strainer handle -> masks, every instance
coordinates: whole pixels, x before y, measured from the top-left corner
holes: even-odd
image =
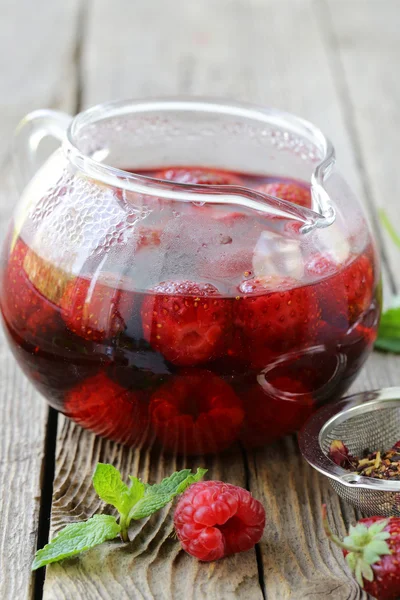
[[[47,150],[47,156],[43,156],[43,153],[39,153],[39,147],[45,138],[55,138],[58,142],[62,142],[65,137],[66,131],[72,119],[71,116],[63,112],[51,110],[37,110],[26,115],[19,124],[15,132],[13,143],[13,163],[15,180],[20,192],[25,188],[45,159],[55,148],[53,143],[50,153]]]

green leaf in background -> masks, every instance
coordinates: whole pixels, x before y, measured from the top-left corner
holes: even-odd
[[[375,349],[396,353],[400,353],[400,297],[395,298],[393,307],[384,312],[382,315],[378,333],[378,337],[375,343]]]
[[[395,353],[400,353],[400,297],[394,297],[393,306],[387,310],[382,315],[378,333],[378,337],[375,343],[375,348],[379,350]],[[379,210],[380,219],[382,223],[395,245],[400,248],[400,238],[393,226],[389,218],[384,209]]]
[[[170,502],[175,496],[184,492],[191,484],[201,480],[208,470],[199,468],[195,474],[192,474],[190,469],[186,469],[176,472],[169,477],[162,480],[159,484],[151,485],[146,485],[145,493],[142,499],[135,504],[129,514],[129,520],[133,519],[138,520],[149,516],[163,507]]]
[[[36,552],[35,558],[31,570],[35,570],[48,564],[62,560],[76,555],[108,540],[114,539],[120,532],[120,526],[116,521],[115,517],[108,515],[95,515],[87,521],[68,525],[48,544]]]
[[[400,248],[400,238],[393,226],[389,218],[384,210],[385,209],[380,209],[379,214],[381,221],[383,225],[386,229],[393,242]]]

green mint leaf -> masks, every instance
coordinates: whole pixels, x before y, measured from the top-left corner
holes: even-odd
[[[76,555],[108,540],[114,539],[120,532],[120,526],[116,521],[115,517],[108,515],[95,515],[87,521],[68,525],[61,531],[56,536],[51,542],[36,552],[35,558],[31,570],[35,570],[48,564],[62,560]]]
[[[144,483],[143,483],[137,478],[133,476],[128,476],[131,482],[131,486],[129,488],[129,496],[131,504],[130,509],[134,505],[144,496],[146,487]]]
[[[400,353],[400,299],[395,297],[393,307],[390,308],[382,314],[381,321],[378,333],[378,337],[375,343],[375,348],[395,353]]]
[[[101,499],[105,502],[115,507],[120,513],[124,513],[128,509],[129,497],[129,487],[122,481],[121,474],[113,465],[109,464],[98,463],[92,478],[94,488]]]
[[[138,520],[149,516],[163,507],[170,502],[177,495],[185,491],[191,484],[201,480],[207,471],[206,469],[198,469],[196,473],[192,474],[190,469],[185,469],[175,473],[161,481],[161,483],[153,485],[147,485],[145,491],[144,496],[133,507],[129,514],[129,520],[133,519]]]
[[[130,476],[131,485],[128,487],[122,480],[120,472],[114,467],[109,464],[98,463],[93,476],[93,484],[96,491],[102,500],[116,507],[120,514],[121,531],[123,539],[127,540],[127,528],[129,524],[128,514],[132,508],[145,494],[145,485],[136,477]]]

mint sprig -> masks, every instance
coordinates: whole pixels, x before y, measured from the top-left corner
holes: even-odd
[[[191,484],[200,481],[208,470],[199,468],[194,475],[189,468],[174,473],[157,484],[151,485],[145,484],[133,476],[129,476],[130,482],[129,486],[124,483],[120,473],[113,465],[98,463],[93,476],[93,484],[97,493],[102,500],[116,508],[119,514],[119,518],[108,515],[96,515],[84,522],[70,524],[57,534],[55,538],[43,548],[37,551],[32,566],[32,571],[51,563],[74,556],[106,541],[114,539],[119,535],[124,542],[129,542],[128,530],[132,520],[137,520],[147,517],[156,512],[173,500],[175,496],[185,491]]]
[[[173,473],[170,477],[163,479],[161,483],[150,486],[148,484],[145,488],[144,494],[140,500],[132,507],[129,513],[129,519],[138,520],[149,516],[163,507],[171,501],[175,496],[180,494],[186,490],[191,484],[201,480],[207,471],[204,469],[198,469],[195,475],[188,469]]]

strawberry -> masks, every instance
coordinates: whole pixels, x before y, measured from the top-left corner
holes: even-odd
[[[359,319],[362,314],[368,309],[372,301],[374,281],[374,276],[372,264],[366,255],[361,255],[345,267],[338,265],[325,256],[317,254],[309,259],[305,271],[308,276],[323,279],[315,284],[315,290],[319,298],[323,319],[340,328],[345,329]]]
[[[154,288],[152,294],[147,295],[143,302],[142,309],[142,325],[145,339],[169,361],[179,366],[193,366],[219,357],[223,353],[231,322],[231,302],[220,297],[217,288],[210,284],[200,284],[188,281],[171,281],[161,283]]]
[[[202,168],[179,167],[175,168],[171,168],[159,171],[154,176],[155,178],[181,183],[207,185],[230,185],[243,186],[244,184],[240,177],[228,172],[214,169]]]
[[[311,286],[297,287],[299,282],[289,277],[266,276],[245,281],[238,287],[240,291],[247,295],[237,298],[234,304],[234,325],[241,330],[245,347],[254,368],[264,368],[275,356],[297,349],[310,342],[313,338],[317,329],[320,315],[320,310],[318,300],[314,290]]]
[[[264,184],[263,184],[256,189],[256,190],[269,195],[307,208],[311,208],[311,194],[309,188],[298,184],[281,182],[273,182]]]
[[[323,522],[326,534],[332,541],[341,548],[348,564],[357,581],[364,591],[378,600],[397,600],[400,596],[400,518],[396,517],[385,518],[377,516],[361,519],[355,526],[351,526],[349,534],[343,541],[333,534],[328,523],[326,505],[323,505]]]
[[[313,279],[317,280],[314,286],[315,291],[318,297],[321,309],[321,315],[322,319],[317,336],[317,342],[328,333],[329,328],[345,332],[349,326],[349,317],[348,313],[349,309],[343,283],[341,276],[341,266],[337,264],[328,257],[320,254],[314,254],[308,261],[305,266],[305,274]],[[329,333],[331,338],[333,330]],[[321,325],[325,325],[324,326],[322,331]]]
[[[237,438],[244,416],[241,400],[235,394],[229,384],[210,372],[194,369],[183,371],[171,379],[153,394],[150,404],[150,413],[151,423],[158,440],[165,449],[189,454],[212,453],[224,450],[232,444]]]
[[[374,273],[372,264],[366,255],[361,255],[346,267],[343,272],[343,280],[349,311],[350,323],[354,323],[369,307],[372,301],[374,282]]]
[[[245,420],[240,439],[248,446],[253,447],[270,443],[301,428],[313,411],[315,407],[312,395],[306,385],[301,381],[285,376],[269,380],[269,391],[264,390],[260,385],[254,385],[243,394],[245,413]]]
[[[2,308],[4,316],[10,327],[24,339],[39,343],[46,336],[51,337],[60,327],[62,321],[59,315],[58,308],[35,287],[24,267],[30,248],[19,238],[11,252],[3,277],[3,289],[7,291],[2,300]],[[36,263],[41,260],[37,258]]]
[[[61,301],[62,315],[67,326],[71,331],[87,340],[99,342],[112,338],[126,329],[128,321],[133,310],[134,298],[133,292],[121,288],[121,278],[111,273],[100,278],[91,280],[78,277],[68,283]]]
[[[117,442],[129,445],[137,445],[143,442],[147,434],[148,420],[145,398],[142,392],[127,390],[111,380],[102,372],[79,383],[65,394],[64,411],[67,416],[83,427],[97,434],[111,439]]]

